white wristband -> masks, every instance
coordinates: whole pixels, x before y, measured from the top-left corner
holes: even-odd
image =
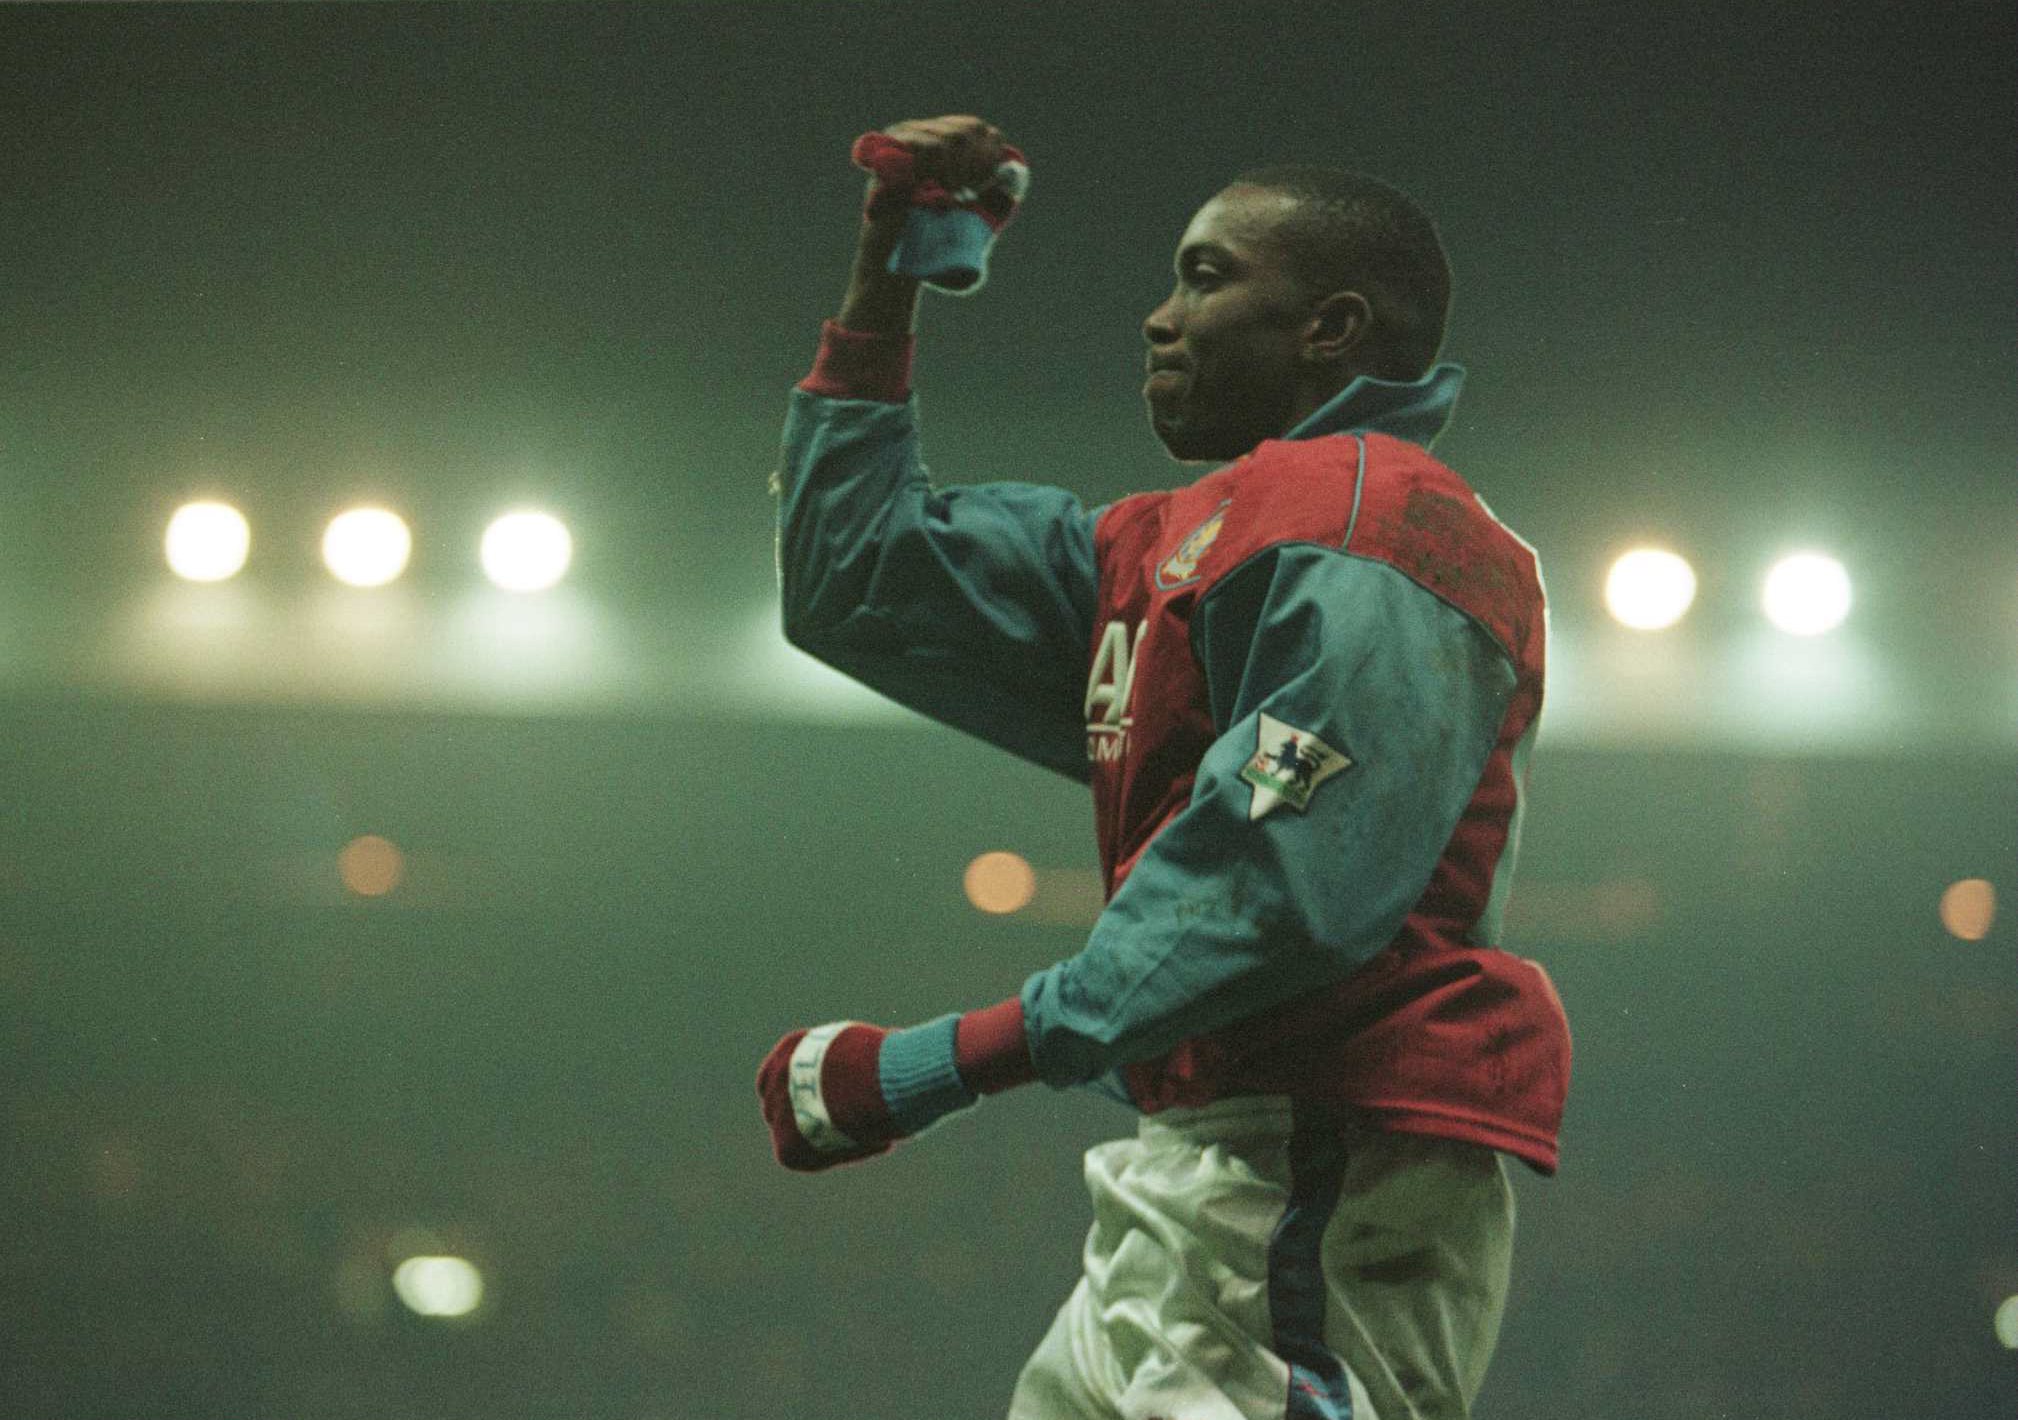
[[[841,1021],[820,1026],[807,1032],[791,1056],[788,1074],[789,1088],[796,1126],[811,1147],[822,1153],[842,1152],[855,1147],[855,1141],[836,1127],[829,1116],[820,1088],[821,1069],[829,1046],[841,1032],[859,1023],[852,1021]]]

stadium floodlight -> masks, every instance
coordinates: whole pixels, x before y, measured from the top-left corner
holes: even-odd
[[[202,501],[186,504],[176,511],[168,523],[164,541],[166,559],[172,571],[189,581],[212,582],[226,580],[242,569],[248,557],[250,537],[248,522],[236,508],[222,502]]]
[[[993,915],[1006,915],[1019,911],[1030,903],[1035,894],[1036,875],[1028,861],[1015,853],[997,850],[983,853],[969,863],[963,876],[963,887],[970,903],[981,912]]]
[[[1613,617],[1626,626],[1640,630],[1659,630],[1675,625],[1688,610],[1696,595],[1696,577],[1688,562],[1672,552],[1647,546],[1626,552],[1612,564],[1604,589],[1605,604]]]
[[[348,890],[362,897],[380,897],[392,892],[406,875],[404,855],[396,844],[381,836],[366,834],[351,840],[338,854],[338,868],[341,881]]]
[[[1845,567],[1834,558],[1815,552],[1798,552],[1782,558],[1772,566],[1765,581],[1762,602],[1766,617],[1779,629],[1793,635],[1814,636],[1833,630],[1847,618],[1851,603],[1851,583]]]
[[[553,586],[564,576],[572,557],[572,541],[566,526],[552,515],[538,511],[517,511],[500,516],[487,527],[480,544],[480,561],[492,583],[505,590],[523,592],[544,590]]]
[[[439,1317],[460,1317],[473,1312],[482,1300],[483,1286],[480,1271],[464,1258],[441,1255],[421,1255],[407,1258],[399,1263],[393,1274],[394,1290],[404,1304],[417,1315]]]
[[[1944,928],[1953,936],[1964,941],[1979,941],[1987,937],[1995,919],[1996,899],[1994,885],[1986,879],[1974,878],[1954,882],[1945,889],[1939,901],[1939,915]]]
[[[368,588],[384,585],[398,577],[405,567],[411,552],[411,535],[405,522],[392,512],[378,507],[358,507],[340,514],[328,525],[321,545],[325,565],[338,580],[355,587]]]

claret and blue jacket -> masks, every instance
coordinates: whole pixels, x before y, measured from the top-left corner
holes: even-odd
[[[1525,772],[1543,697],[1548,617],[1537,558],[1428,447],[1449,418],[1464,375],[1446,363],[1412,384],[1360,378],[1294,430],[1180,489],[1139,494],[1089,512],[1069,492],[1025,482],[935,489],[921,460],[909,338],[854,333],[828,323],[813,373],[792,393],[779,476],[779,563],[786,635],[794,644],[901,703],[1091,787],[1107,901],[1083,951],[1030,977],[1017,998],[1031,1067],[1049,1085],[1101,1087],[1147,1112],[1240,1094],[1277,1093],[1357,1109],[1385,1128],[1477,1142],[1554,1172],[1571,1056],[1566,1017],[1547,974],[1501,945],[1520,832]]]

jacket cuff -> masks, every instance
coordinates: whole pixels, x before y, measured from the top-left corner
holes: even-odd
[[[871,400],[901,405],[909,399],[911,367],[915,350],[915,336],[857,332],[829,320],[822,324],[821,340],[812,370],[796,388],[822,398]]]
[[[882,1097],[898,1134],[909,1136],[920,1133],[944,1115],[973,1105],[977,1098],[962,1080],[955,1061],[955,1038],[959,1017],[950,1013],[924,1025],[890,1033],[884,1040],[878,1066]]]
[[[956,1036],[956,1056],[959,1073],[970,1089],[983,1096],[1034,1081],[1037,1077],[1026,1034],[1024,1011],[1020,997],[1010,997],[997,1005],[969,1012],[960,1018]]]

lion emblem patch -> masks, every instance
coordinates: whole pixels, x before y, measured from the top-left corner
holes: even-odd
[[[1173,590],[1196,581],[1198,577],[1198,567],[1220,533],[1231,498],[1221,502],[1207,518],[1187,535],[1172,554],[1156,568],[1156,584],[1159,590]]]

